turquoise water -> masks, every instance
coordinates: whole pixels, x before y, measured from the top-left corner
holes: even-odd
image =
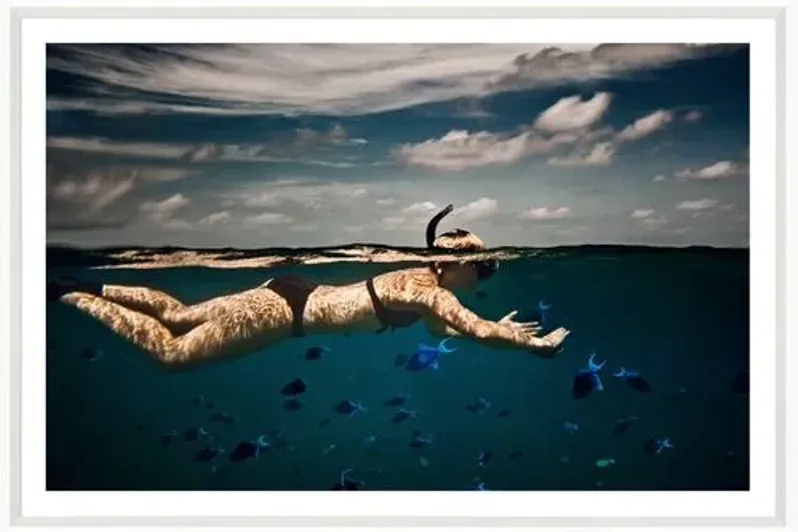
[[[487,297],[458,293],[462,302],[485,318],[498,319],[511,310],[531,311],[541,297],[551,304],[549,323],[573,330],[557,359],[544,359],[528,353],[492,350],[462,339],[449,342],[458,351],[442,356],[439,371],[410,372],[394,365],[398,354],[410,354],[418,343],[435,343],[420,323],[392,334],[302,337],[227,363],[210,364],[187,371],[171,371],[156,364],[147,355],[74,308],[49,303],[47,311],[47,484],[54,490],[329,490],[345,468],[369,490],[460,490],[482,480],[488,490],[747,490],[749,486],[749,396],[731,392],[737,370],[749,366],[749,250],[571,250],[504,262],[498,274],[482,286]],[[347,283],[400,266],[339,263],[264,269],[179,268],[155,270],[98,270],[50,266],[49,276],[69,275],[111,283],[151,286],[168,292],[187,304],[254,286],[275,275],[298,272],[325,283]],[[202,424],[225,449],[263,434],[276,444],[275,433],[281,430],[285,441],[250,461],[232,462],[222,455],[214,465],[192,461],[202,443],[181,441],[184,430]],[[572,379],[593,351],[608,364],[602,374],[605,390],[580,401],[571,396]],[[280,387],[297,377],[308,383],[300,410],[283,409]],[[651,385],[651,393],[640,393],[610,375],[621,366],[638,369]],[[395,409],[382,404],[398,391],[412,394],[407,408],[419,413],[401,424],[390,421]],[[236,419],[231,426],[210,420],[208,407],[194,404],[199,394]],[[361,402],[368,410],[353,419],[331,411],[343,398]],[[669,437],[676,446],[657,455],[643,451],[648,437]],[[414,430],[438,435],[436,443],[419,450],[408,446]],[[613,436],[615,420],[631,415],[639,418],[624,435]],[[332,348],[320,361],[306,361],[303,352],[316,344]],[[481,396],[491,402],[491,409],[476,415],[465,408]],[[179,440],[163,448],[160,436],[173,429],[180,434]],[[87,346],[105,354],[93,363],[80,355]],[[481,449],[495,454],[484,469],[476,463]],[[593,467],[599,458],[614,458],[615,464],[605,470]],[[566,420],[580,425],[572,435],[562,427]]]

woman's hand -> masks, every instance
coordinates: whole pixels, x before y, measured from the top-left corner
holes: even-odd
[[[570,333],[566,328],[561,327],[549,333],[542,338],[536,335],[543,330],[537,322],[515,322],[512,318],[519,312],[515,310],[503,317],[498,323],[509,327],[522,335],[526,341],[525,343],[532,351],[543,356],[554,356],[562,350],[561,345],[565,339]]]
[[[560,327],[541,338],[537,337],[531,338],[529,346],[533,352],[543,356],[550,357],[556,356],[558,354],[562,351],[561,345],[565,339],[571,332],[563,327]]]
[[[518,314],[518,310],[514,310],[505,316],[497,322],[501,325],[507,326],[526,335],[534,336],[542,330],[538,322],[534,321],[530,322],[515,322],[512,318]]]

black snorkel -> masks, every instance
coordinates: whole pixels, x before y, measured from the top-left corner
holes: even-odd
[[[431,249],[435,247],[434,244],[436,237],[437,226],[443,218],[453,211],[453,204],[449,204],[429,221],[426,230],[426,239],[427,247]]]

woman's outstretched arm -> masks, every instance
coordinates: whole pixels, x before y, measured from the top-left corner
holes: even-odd
[[[560,328],[542,337],[535,336],[536,326],[529,324],[519,324],[505,320],[496,322],[484,319],[465,307],[460,302],[450,291],[439,287],[426,290],[420,302],[429,313],[427,322],[432,330],[440,334],[458,333],[462,336],[468,336],[485,345],[496,348],[511,349],[528,349],[541,354],[551,354],[557,352],[570,331]],[[512,312],[508,317],[512,317]]]

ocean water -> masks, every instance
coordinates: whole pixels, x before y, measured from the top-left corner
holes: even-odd
[[[92,318],[58,302],[47,305],[47,486],[49,490],[329,490],[345,469],[368,490],[462,490],[481,482],[492,490],[749,490],[749,403],[747,394],[733,393],[731,386],[739,369],[749,364],[749,250],[745,250],[584,248],[503,262],[499,272],[481,287],[487,296],[456,294],[464,304],[482,316],[496,320],[512,310],[531,311],[541,298],[550,303],[549,326],[565,326],[572,331],[560,356],[549,360],[526,352],[494,350],[460,338],[449,341],[458,351],[442,356],[439,369],[413,373],[395,365],[397,354],[409,355],[419,343],[436,344],[420,323],[408,329],[378,334],[313,336],[289,341],[239,359],[177,371],[166,369]],[[166,291],[187,304],[254,286],[275,275],[297,272],[324,283],[348,283],[403,265],[334,263],[261,269],[176,268],[152,270],[87,268],[50,265],[48,276],[70,275],[115,284],[144,285]],[[213,465],[192,460],[204,444],[183,441],[183,431],[201,425],[226,449],[264,434],[275,445],[278,431],[282,441],[255,459],[234,463],[222,454]],[[572,382],[591,352],[608,363],[602,373],[604,390],[579,401],[572,396]],[[281,386],[297,377],[308,382],[300,410],[283,409]],[[610,374],[622,366],[638,370],[651,384],[651,393],[640,393]],[[412,395],[406,407],[418,414],[402,423],[391,422],[395,409],[383,403],[399,391]],[[335,404],[345,399],[361,402],[368,410],[353,418],[333,412]],[[200,395],[235,418],[230,425],[211,420],[209,407],[194,401]],[[649,437],[669,437],[676,447],[654,455],[643,450]],[[408,446],[414,430],[437,435],[436,442],[420,450]],[[616,421],[632,414],[639,419],[621,437],[612,434]],[[316,362],[304,360],[306,348],[325,345],[332,351]],[[491,409],[476,415],[465,408],[481,396],[491,402]],[[102,351],[103,357],[92,362],[80,356],[85,348]],[[483,449],[493,453],[493,459],[481,468],[476,457]],[[161,435],[175,429],[180,438],[162,447]],[[616,462],[604,470],[593,465],[603,457]],[[571,434],[562,425],[569,420],[580,428]]]

